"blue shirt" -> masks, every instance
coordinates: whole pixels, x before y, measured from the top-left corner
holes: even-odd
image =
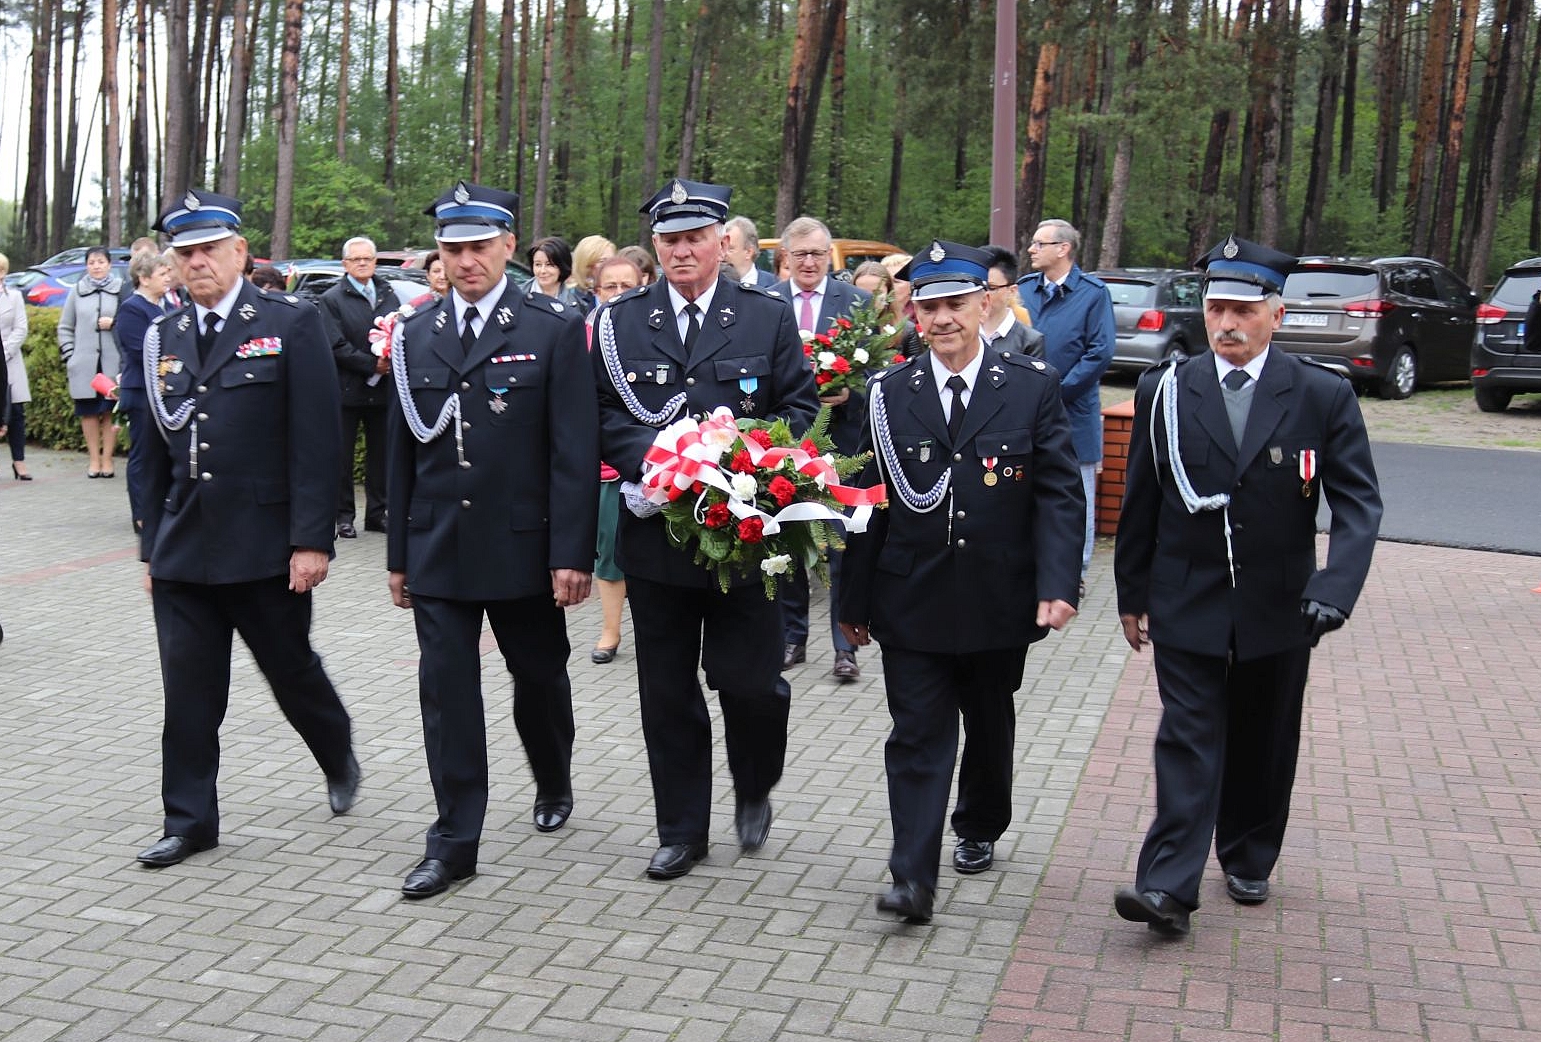
[[[1060,375],[1062,400],[1070,419],[1073,445],[1079,462],[1084,465],[1101,461],[1103,449],[1099,385],[1113,358],[1116,336],[1116,328],[1111,298],[1104,283],[1073,265],[1062,286],[1055,286],[1052,298],[1045,291],[1045,277],[1040,273],[1031,273],[1018,281],[1020,299],[1031,315],[1032,325],[1045,338],[1045,359]]]

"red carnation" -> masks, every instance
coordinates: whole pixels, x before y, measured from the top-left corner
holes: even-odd
[[[730,471],[747,474],[753,474],[756,470],[747,450],[739,450],[733,454],[729,467]]]
[[[805,438],[801,443],[799,447],[804,451],[812,455],[818,455],[819,451],[817,445],[810,439]]]
[[[768,449],[774,446],[770,435],[768,431],[762,428],[755,428],[746,432],[745,436],[762,447]]]
[[[890,365],[898,365],[903,363],[906,361],[905,357],[897,353],[890,361]]]
[[[806,356],[811,358],[814,352],[813,341],[810,340],[803,343],[803,349]]]
[[[770,481],[768,491],[779,507],[786,507],[796,496],[796,487],[794,483],[783,476],[777,476]]]
[[[832,374],[828,372],[819,372],[815,374],[816,384],[823,385],[831,382],[834,378]]]
[[[814,339],[818,342],[826,346],[833,346],[833,339],[827,334],[817,334]]]
[[[853,322],[847,318],[841,317],[836,320],[837,324],[842,328],[848,330],[854,328]]]
[[[751,517],[740,521],[737,532],[740,541],[747,543],[759,543],[763,541],[764,536],[762,520],[758,517]]]
[[[834,372],[840,374],[848,374],[851,370],[851,364],[846,358],[837,356],[831,366]]]
[[[704,523],[707,528],[714,529],[725,527],[731,520],[730,510],[725,503],[715,503],[708,507],[704,517]]]

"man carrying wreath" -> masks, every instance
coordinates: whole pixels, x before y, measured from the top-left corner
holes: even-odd
[[[769,793],[782,776],[791,690],[781,676],[782,641],[780,608],[765,596],[759,572],[736,577],[726,593],[689,552],[670,545],[659,509],[639,492],[644,459],[660,429],[683,417],[700,418],[723,406],[736,417],[784,420],[798,434],[811,425],[818,410],[813,382],[790,307],[762,291],[720,276],[730,188],[675,178],[662,187],[640,210],[649,215],[663,280],[613,299],[595,321],[593,360],[599,389],[602,457],[621,474],[626,500],[617,537],[617,561],[625,573],[636,641],[641,718],[651,769],[660,845],[646,869],[652,879],[672,879],[688,873],[707,854],[711,796],[711,734],[708,712],[697,677],[698,662],[721,704],[728,760],[735,787],[735,824],[741,848],[750,853],[765,843],[772,817]]]
[[[916,924],[932,918],[943,826],[957,754],[959,713],[967,730],[952,826],[958,837],[952,863],[963,874],[981,873],[993,865],[994,845],[1011,821],[1015,691],[1021,686],[1027,646],[1066,625],[1076,614],[1085,501],[1056,374],[1047,364],[1022,352],[985,346],[979,333],[988,307],[988,255],[972,247],[934,240],[898,276],[911,282],[916,322],[930,350],[871,379],[864,443],[875,455],[861,484],[886,482],[889,507],[848,540],[839,617],[843,632],[857,647],[879,642],[893,728],[885,749],[894,843],[889,865],[894,883],[876,907]]]

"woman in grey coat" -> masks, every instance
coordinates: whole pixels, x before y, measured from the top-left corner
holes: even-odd
[[[86,256],[86,270],[65,301],[58,326],[58,338],[68,377],[69,390],[90,457],[88,478],[114,478],[113,457],[117,438],[112,413],[115,398],[102,395],[91,385],[98,373],[106,374],[116,386],[120,368],[120,358],[114,328],[123,281],[111,271],[110,255],[105,247],[93,247]]]

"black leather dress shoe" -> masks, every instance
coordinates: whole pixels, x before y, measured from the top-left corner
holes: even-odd
[[[806,661],[806,645],[789,643],[784,646],[782,669],[785,670]]]
[[[646,870],[646,875],[651,879],[665,880],[677,878],[688,874],[696,863],[704,859],[707,853],[707,843],[698,843],[676,844],[661,846],[651,858]]]
[[[927,924],[932,919],[934,894],[915,882],[896,883],[884,894],[877,897],[876,906],[878,911],[899,916],[908,924]]]
[[[383,518],[376,520],[366,520],[364,530],[367,532],[387,533],[387,523]]]
[[[861,675],[861,669],[857,663],[854,651],[836,651],[835,662],[832,671],[833,676],[842,681],[853,681],[859,679]]]
[[[962,874],[975,874],[983,872],[991,868],[993,864],[993,841],[958,839],[953,856],[953,864],[956,871]]]
[[[1122,918],[1135,922],[1145,922],[1150,930],[1164,937],[1181,937],[1187,935],[1190,929],[1190,911],[1165,892],[1154,890],[1140,892],[1132,887],[1121,887],[1115,894],[1115,909]]]
[[[169,835],[138,854],[137,861],[147,867],[156,868],[166,867],[180,863],[193,854],[211,849],[217,846],[217,841],[199,841],[185,836]]]
[[[406,898],[415,900],[430,897],[445,892],[451,883],[467,879],[475,875],[475,867],[455,867],[442,860],[429,858],[424,860],[408,874],[401,889]]]
[[[327,786],[329,805],[333,813],[337,815],[346,814],[354,805],[362,777],[360,766],[354,754],[350,752],[346,773],[337,779],[328,779]]]
[[[761,848],[766,840],[773,816],[770,801],[766,798],[757,800],[739,800],[735,815],[735,826],[742,850],[747,853],[751,853]]]
[[[1266,901],[1269,895],[1269,883],[1267,879],[1249,879],[1226,873],[1225,879],[1227,893],[1235,903],[1247,905],[1260,904]]]
[[[550,797],[537,795],[533,810],[533,821],[538,831],[545,833],[553,832],[561,828],[567,823],[573,807],[572,795]]]
[[[352,539],[357,538],[357,531],[353,523],[349,522],[342,522],[337,525],[336,530],[336,536],[339,538]]]

